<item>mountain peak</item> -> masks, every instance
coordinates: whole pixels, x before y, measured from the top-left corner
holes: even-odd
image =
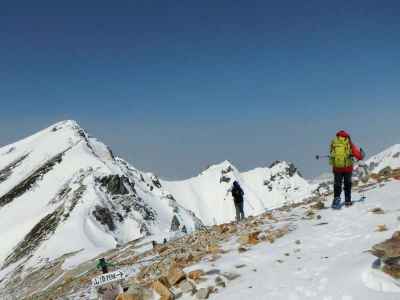
[[[220,163],[208,165],[207,168],[200,174],[202,175],[207,172],[222,172],[220,171],[228,172],[230,172],[226,170],[234,171],[232,170],[236,169],[234,165],[228,160],[225,160]]]
[[[367,165],[370,172],[373,173],[378,173],[382,170],[388,167],[392,169],[400,168],[400,144],[395,144],[378,154],[373,156],[366,161],[366,165]]]
[[[293,163],[285,161],[275,160],[269,167],[272,171],[279,172],[284,172],[288,174],[291,177],[297,174],[301,177],[303,176],[301,174],[295,165]]]

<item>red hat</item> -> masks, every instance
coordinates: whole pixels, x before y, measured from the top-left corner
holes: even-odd
[[[340,132],[337,132],[336,136],[338,137],[342,137],[349,138],[350,136],[346,131],[342,130],[338,131]]]

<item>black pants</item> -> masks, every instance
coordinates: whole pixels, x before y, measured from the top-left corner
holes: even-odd
[[[239,201],[236,201],[235,199],[234,204],[235,202],[236,214],[236,221],[238,222],[245,218],[244,211],[243,206],[244,208],[244,202],[243,200]]]
[[[334,176],[334,198],[340,198],[342,191],[342,187],[344,182],[344,187],[345,201],[350,203],[351,199],[352,179],[352,173],[336,173],[335,171]]]

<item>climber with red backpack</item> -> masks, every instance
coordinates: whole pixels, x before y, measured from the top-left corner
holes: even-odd
[[[353,203],[351,199],[352,180],[353,166],[354,160],[363,160],[365,155],[363,150],[354,144],[352,142],[349,134],[346,131],[342,130],[337,132],[336,136],[332,141],[330,147],[330,154],[329,159],[331,167],[332,165],[334,176],[334,197],[332,205],[332,208],[337,209],[341,207],[341,201],[342,185],[344,191],[345,199],[344,206],[351,206]]]

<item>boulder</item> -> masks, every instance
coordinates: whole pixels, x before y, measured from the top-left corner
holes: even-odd
[[[378,175],[381,176],[386,176],[384,177],[390,176],[392,172],[392,168],[389,166],[384,168],[380,171],[379,171]]]
[[[189,272],[188,275],[189,278],[195,281],[199,280],[201,277],[205,275],[205,272],[202,270],[196,270]]]
[[[183,294],[184,293],[188,293],[192,294],[192,295],[196,293],[196,287],[191,281],[185,280],[179,284],[179,287]]]
[[[152,291],[147,288],[141,286],[134,282],[129,282],[128,289],[123,293],[118,296],[116,300],[146,300],[151,299],[152,295]]]
[[[324,203],[322,201],[318,201],[310,207],[313,209],[319,210],[324,209],[326,208]]]
[[[200,299],[198,300],[204,299],[208,299],[208,298],[210,294],[211,289],[209,288],[201,288],[201,290],[200,288],[196,294],[196,299]]]
[[[381,243],[377,244],[372,247],[371,253],[376,256],[380,258],[385,260],[395,258],[400,258],[400,231],[396,231],[391,238]]]
[[[259,243],[260,241],[259,237],[258,237],[261,232],[262,231],[255,231],[248,234],[245,234],[240,236],[239,239],[240,244],[247,244],[254,245]]]
[[[381,224],[377,225],[376,231],[379,232],[387,231],[388,229],[386,225],[384,224]]]
[[[380,265],[382,265],[382,270],[391,276],[396,279],[400,279],[400,231],[396,231],[391,238],[381,243],[377,244],[372,247],[371,253],[376,256],[380,259]]]
[[[223,288],[227,287],[226,286],[226,284],[225,281],[221,278],[223,277],[218,276],[215,278],[215,282],[216,286]]]
[[[368,211],[374,214],[384,214],[384,210],[382,208],[378,207],[371,209]]]
[[[98,299],[101,300],[115,300],[123,291],[121,286],[117,283],[112,283],[108,284],[98,287],[97,290]]]
[[[186,275],[183,270],[176,265],[172,265],[169,270],[168,273],[167,277],[168,281],[171,286],[174,286],[186,278]]]
[[[225,272],[221,274],[223,277],[230,281],[234,280],[240,277],[240,275],[236,273],[229,272]]]
[[[158,280],[154,282],[153,282],[152,286],[156,293],[160,295],[160,299],[165,300],[174,300],[174,295],[163,283]]]

